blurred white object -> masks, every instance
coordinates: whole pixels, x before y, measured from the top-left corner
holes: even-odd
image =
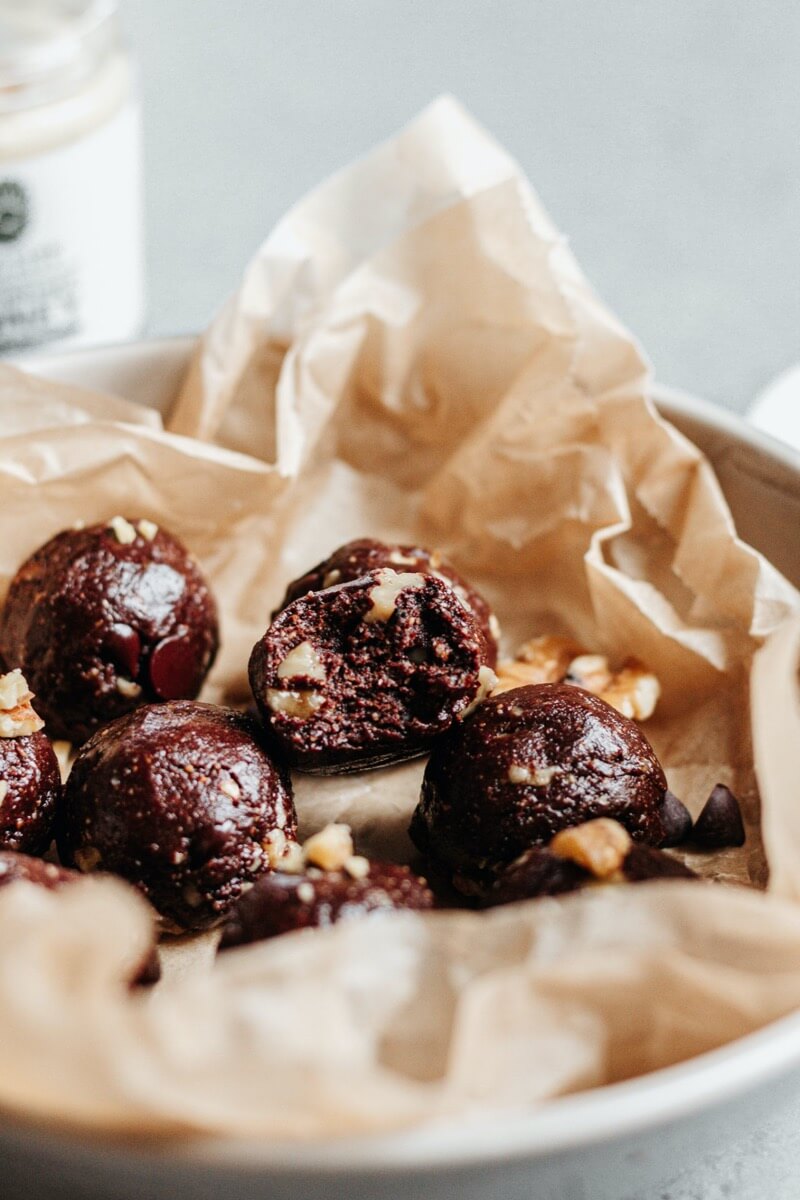
[[[748,411],[747,416],[755,426],[800,450],[800,364],[783,373],[758,395]]]
[[[0,0],[0,355],[26,346],[88,344],[129,338],[141,330],[144,308],[140,111],[132,64],[120,34],[116,0]]]

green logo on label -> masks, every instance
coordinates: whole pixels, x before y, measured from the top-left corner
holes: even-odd
[[[28,221],[29,215],[29,207],[27,193],[20,184],[12,180],[0,180],[0,242],[14,241],[23,231]]]

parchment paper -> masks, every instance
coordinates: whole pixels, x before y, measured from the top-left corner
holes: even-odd
[[[405,915],[286,938],[213,958],[209,938],[170,947],[167,978],[150,996],[132,995],[120,984],[126,961],[148,938],[147,907],[118,882],[91,880],[55,895],[19,885],[0,891],[0,1104],[50,1120],[144,1135],[195,1132],[278,1138],[335,1136],[515,1107],[673,1063],[756,1028],[800,1004],[800,908],[800,875],[795,776],[770,773],[762,815],[753,763],[749,693],[752,658],[765,638],[800,606],[796,591],[737,537],[717,483],[704,456],[657,415],[648,400],[649,372],[640,349],[597,300],[516,164],[447,98],[370,156],[320,187],[282,220],[249,264],[239,289],[202,338],[165,432],[141,414],[47,387],[43,422],[26,380],[0,375],[0,434],[0,577],[4,585],[30,550],[71,521],[105,519],[119,512],[160,522],[188,542],[211,579],[223,616],[223,650],[205,695],[210,699],[244,700],[246,658],[288,580],[351,536],[393,537],[438,545],[492,600],[504,629],[505,653],[537,633],[565,632],[616,660],[635,653],[657,672],[663,699],[647,729],[674,789],[696,813],[716,781],[728,782],[744,804],[746,848],[693,861],[702,872],[740,886],[672,883],[607,888],[484,914]],[[296,776],[296,798],[304,836],[333,818],[350,822],[360,850],[404,860],[412,853],[406,830],[424,766],[417,764],[327,781]],[[768,719],[774,685],[797,697],[796,642],[764,650],[753,716],[757,733]]]

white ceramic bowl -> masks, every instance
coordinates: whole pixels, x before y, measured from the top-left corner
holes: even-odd
[[[307,1200],[322,1195],[328,1200],[551,1200],[616,1200],[640,1198],[710,1152],[722,1150],[800,1096],[800,1017],[799,1013],[720,1050],[644,1078],[557,1100],[526,1116],[493,1116],[477,1125],[458,1124],[426,1132],[298,1146],[258,1143],[237,1144],[203,1141],[142,1148],[95,1142],[10,1121],[0,1122],[0,1160],[4,1171],[0,1193],[32,1200],[45,1196],[183,1200],[257,1200]],[[654,395],[660,410],[705,451],[715,467],[741,533],[800,587],[800,456],[735,417],[704,402],[659,388]],[[172,339],[24,361],[23,365],[47,377],[109,391],[165,411],[183,374],[191,344],[189,339]]]

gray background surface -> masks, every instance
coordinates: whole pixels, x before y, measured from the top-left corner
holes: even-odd
[[[183,332],[205,324],[270,226],[302,192],[394,130],[442,90],[454,92],[518,156],[597,289],[642,340],[662,380],[740,410],[776,372],[800,357],[800,4],[793,0],[514,0],[277,0],[128,0],[127,25],[140,61],[145,105],[151,333]],[[692,1171],[645,1200],[795,1200],[800,1193],[799,1106],[788,1118],[755,1132],[747,1144],[713,1154],[701,1172]]]
[[[661,380],[741,410],[761,386],[800,356],[800,4],[791,0],[492,0],[127,0],[127,24],[141,64],[146,115],[151,333],[191,331],[206,323],[262,237],[292,202],[327,174],[387,136],[441,91],[453,91],[519,158],[598,291],[641,339]]]

